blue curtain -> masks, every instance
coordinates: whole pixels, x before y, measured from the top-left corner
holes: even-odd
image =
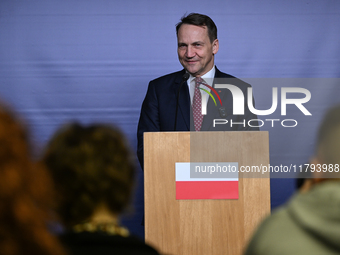
[[[140,108],[150,80],[182,68],[177,59],[175,25],[185,13],[197,12],[209,15],[217,24],[220,47],[215,60],[219,69],[240,78],[291,78],[338,78],[340,74],[340,2],[336,0],[317,1],[313,0],[281,1],[262,0],[256,1],[233,0],[229,1],[179,1],[150,1],[68,0],[63,1],[49,0],[1,0],[0,5],[0,98],[9,103],[25,119],[31,130],[36,144],[42,147],[61,124],[75,120],[83,123],[102,122],[116,124],[125,132],[134,148],[136,147],[136,132]],[[285,128],[280,125],[273,127],[265,126],[260,129],[270,131],[271,165],[305,164],[313,153],[314,140],[317,128],[323,114],[328,107],[339,102],[340,87],[336,79],[326,83],[321,79],[317,81],[299,85],[311,91],[312,99],[305,105],[313,115],[307,118],[295,107],[287,109],[294,115],[281,116],[279,106],[272,118],[299,119],[299,125],[294,128]],[[134,202],[135,213],[125,217],[124,222],[134,234],[143,237],[144,233],[141,224],[143,212],[143,174],[138,168],[138,180]],[[295,179],[271,179],[271,200],[273,208],[285,202],[295,190]],[[253,84],[257,109],[268,109],[271,104],[271,88],[267,82]]]

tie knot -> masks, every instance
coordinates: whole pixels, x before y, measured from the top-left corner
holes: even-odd
[[[195,80],[195,87],[199,87],[201,84],[205,84],[205,81],[200,77],[196,77]]]

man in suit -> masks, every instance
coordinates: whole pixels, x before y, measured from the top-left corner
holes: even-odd
[[[240,115],[233,114],[234,112],[232,92],[228,89],[215,89],[216,83],[231,84],[242,91],[245,98],[244,102],[247,102],[247,90],[250,85],[228,74],[223,73],[216,68],[214,62],[214,57],[219,48],[219,42],[217,38],[217,29],[215,24],[208,16],[196,13],[192,13],[187,16],[182,18],[180,23],[176,24],[176,29],[178,45],[178,58],[184,69],[181,71],[169,74],[156,79],[150,82],[147,93],[142,106],[138,127],[137,135],[138,139],[138,149],[137,154],[142,167],[143,167],[143,132],[168,131],[208,131],[258,130],[257,116],[250,112],[246,103],[244,103],[244,113]],[[206,114],[202,114],[201,109],[206,108]],[[216,124],[215,119],[223,120]],[[217,100],[208,97],[215,96]]]

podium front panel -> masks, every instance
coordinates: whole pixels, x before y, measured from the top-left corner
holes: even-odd
[[[239,166],[269,165],[269,145],[268,132],[252,131],[242,132],[234,131],[230,132],[154,132],[144,133],[144,179],[145,201],[145,236],[146,242],[154,246],[163,254],[203,255],[212,254],[241,254],[254,229],[263,218],[270,213],[270,185],[269,178],[246,178],[239,172],[239,199],[235,200],[214,199],[196,200],[176,200],[176,187],[175,166],[176,162],[238,162]]]

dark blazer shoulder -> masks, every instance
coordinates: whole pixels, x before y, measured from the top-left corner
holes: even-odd
[[[215,73],[215,78],[236,78],[236,77],[226,73],[222,72],[216,67],[214,68],[216,68]]]
[[[251,87],[251,85],[244,81],[236,77],[226,73],[221,72],[216,66],[215,79],[220,77],[221,81],[223,79],[227,79],[227,81],[234,85],[236,85],[241,89],[248,89],[246,88]],[[213,82],[216,83],[218,83],[218,81]]]

